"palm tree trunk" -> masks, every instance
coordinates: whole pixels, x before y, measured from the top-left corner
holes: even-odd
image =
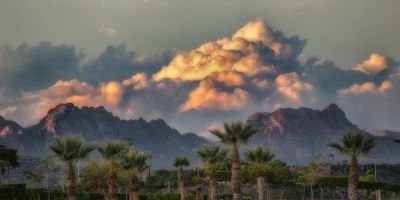
[[[118,200],[117,192],[118,188],[117,178],[117,173],[113,170],[112,169],[109,173],[108,186],[108,190],[109,200]]]
[[[324,188],[320,187],[320,200],[324,200],[324,194],[323,189]]]
[[[241,200],[241,193],[240,184],[241,186],[240,177],[240,159],[237,145],[233,145],[232,157],[231,178],[231,188],[233,195],[233,200]]]
[[[257,176],[257,188],[258,196],[258,200],[265,200],[265,195],[264,197],[265,193],[264,189],[265,185],[265,180],[263,176],[259,176],[258,178]]]
[[[211,173],[209,179],[209,199],[212,200],[217,200],[218,198],[217,185],[218,187],[217,179],[215,173]]]
[[[178,170],[178,188],[180,195],[180,200],[185,200],[185,192],[184,185],[183,170],[184,169],[180,168]]]
[[[130,200],[139,200],[139,187],[138,183],[137,178],[136,176],[132,176],[130,180]]]
[[[201,185],[200,183],[196,183],[196,193],[195,200],[202,200],[202,196]]]
[[[313,186],[311,183],[310,185],[311,199],[312,200],[314,200],[314,195]]]
[[[354,155],[351,159],[350,167],[349,171],[348,180],[348,200],[359,200],[359,196],[357,188],[358,188],[358,181],[359,177],[358,168],[358,162],[356,157]]]
[[[66,179],[67,194],[68,200],[74,200],[76,199],[75,194],[75,174],[72,162],[70,162],[68,163],[67,172],[67,181]]]

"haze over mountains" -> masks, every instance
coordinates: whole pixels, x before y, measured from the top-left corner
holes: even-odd
[[[194,150],[200,146],[211,142],[193,133],[182,134],[172,128],[162,119],[147,121],[141,118],[132,120],[124,120],[117,117],[103,107],[78,107],[70,103],[58,105],[52,109],[35,125],[25,128],[21,127],[15,122],[0,117],[0,143],[19,150],[20,154],[35,156],[47,154],[47,146],[52,140],[54,136],[62,136],[68,134],[79,134],[89,142],[97,142],[108,139],[121,139],[130,138],[138,149],[151,153],[152,157],[152,163],[157,166],[171,167],[175,156],[182,156],[195,157]],[[338,140],[343,132],[350,130],[358,129],[358,127],[349,121],[343,111],[334,103],[321,110],[315,110],[308,108],[301,108],[297,109],[287,108],[279,109],[271,113],[254,113],[246,121],[260,131],[250,141],[250,146],[261,145],[270,147],[279,158],[289,163],[302,164],[313,160],[315,154],[320,153],[327,155],[333,152],[324,145],[331,141]],[[400,160],[392,152],[400,149],[400,145],[393,143],[393,139],[399,136],[399,133],[387,131],[374,131],[372,135],[367,133],[369,137],[375,137],[378,141],[377,154],[380,162],[396,163]],[[337,156],[335,162],[341,162],[341,158]],[[363,160],[367,162],[371,160]]]

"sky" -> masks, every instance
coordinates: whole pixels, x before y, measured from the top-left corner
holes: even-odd
[[[208,128],[217,127],[224,121],[244,120],[254,112],[269,112],[282,107],[299,107],[304,106],[319,109],[332,102],[337,103],[354,123],[365,129],[385,129],[400,131],[399,93],[400,27],[396,25],[400,15],[400,2],[396,0],[282,0],[278,1],[260,0],[205,0],[201,1],[177,0],[1,0],[0,8],[0,115],[26,126],[34,124],[52,107],[59,103],[72,102],[80,106],[104,106],[118,116],[126,119],[142,117],[146,119],[162,118],[181,132],[194,132],[207,136]]]

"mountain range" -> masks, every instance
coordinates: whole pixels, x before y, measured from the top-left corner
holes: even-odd
[[[271,113],[255,113],[247,119],[247,123],[258,129],[258,133],[252,137],[250,143],[252,146],[257,145],[267,146],[273,150],[277,157],[290,163],[303,164],[317,159],[317,155],[322,155],[322,159],[327,162],[341,162],[344,158],[338,155],[335,160],[330,160],[334,157],[328,155],[336,153],[325,144],[332,142],[339,142],[342,135],[349,131],[361,129],[348,120],[344,112],[335,104],[331,104],[321,110],[316,110],[302,107],[297,109],[289,108],[281,108]],[[393,143],[394,138],[400,137],[400,133],[389,131],[363,131],[366,137],[373,137],[377,142],[377,148],[371,153],[361,158],[365,162],[372,162],[372,159],[377,159],[377,162],[396,163],[400,161],[399,157],[392,152],[400,151],[400,145]]]
[[[206,140],[192,133],[181,134],[176,130],[167,125],[165,121],[158,119],[147,121],[141,118],[132,120],[123,120],[109,112],[103,107],[84,107],[80,108],[70,103],[57,105],[55,108],[49,110],[46,116],[41,119],[38,124],[25,128],[23,128],[13,121],[7,121],[0,117],[0,132],[5,132],[1,136],[0,143],[19,150],[19,154],[34,156],[39,156],[47,153],[47,145],[52,141],[54,136],[62,137],[67,134],[81,135],[87,142],[99,142],[109,139],[131,139],[135,147],[152,155],[152,164],[162,167],[172,167],[172,163],[175,157],[180,156],[193,156],[193,150],[203,144],[207,143]]]
[[[70,103],[60,104],[53,108],[35,125],[24,128],[13,121],[7,120],[0,116],[0,143],[18,150],[21,155],[40,156],[48,153],[47,145],[52,142],[55,136],[63,136],[67,134],[76,134],[81,136],[88,142],[99,142],[109,139],[131,139],[135,147],[152,155],[152,164],[159,167],[170,168],[175,157],[180,156],[187,156],[195,160],[194,150],[203,145],[211,142],[193,133],[182,134],[172,128],[162,119],[147,121],[141,118],[128,120],[121,119],[109,112],[103,107],[78,107]],[[359,128],[348,120],[344,112],[334,103],[321,110],[316,110],[308,108],[282,108],[270,113],[255,113],[248,117],[247,123],[258,129],[258,133],[252,138],[247,148],[258,145],[270,147],[278,158],[293,164],[303,164],[314,160],[315,154],[320,154],[326,159],[334,152],[325,145],[330,142],[338,141],[344,132]],[[375,152],[364,158],[364,162],[371,162],[371,158],[377,156],[379,162],[396,163],[400,161],[399,157],[392,153],[400,150],[400,145],[394,143],[393,139],[399,137],[400,133],[389,131],[371,131],[365,133],[367,137],[373,137],[379,142]],[[340,162],[344,159],[337,155],[334,162]]]

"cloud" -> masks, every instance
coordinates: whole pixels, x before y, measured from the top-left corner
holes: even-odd
[[[256,20],[248,23],[237,31],[232,37],[226,37],[216,41],[205,43],[190,51],[177,54],[168,65],[164,66],[161,70],[152,75],[153,81],[172,80],[184,82],[192,82],[198,85],[188,95],[187,99],[181,105],[179,109],[183,113],[191,110],[202,111],[213,111],[218,110],[223,111],[242,110],[252,102],[261,101],[272,93],[271,86],[275,78],[281,74],[296,70],[297,57],[305,45],[305,41],[300,39],[296,36],[286,39],[280,31],[274,31],[261,20]],[[306,90],[312,87],[308,84],[303,84],[297,82],[292,86],[297,90]],[[289,86],[285,92],[290,92]],[[284,88],[280,88],[282,93]]]
[[[380,86],[376,86],[375,84],[371,82],[367,82],[362,84],[355,84],[348,88],[342,89],[337,92],[341,95],[355,94],[353,95],[368,93],[372,94],[383,93],[392,88],[393,87],[391,82],[389,81],[384,81]]]
[[[223,123],[218,122],[214,122],[212,123],[208,126],[206,130],[203,131],[198,133],[198,135],[207,139],[213,142],[217,142],[219,139],[214,135],[210,133],[210,130],[221,129],[219,130],[223,129]]]
[[[51,108],[60,103],[73,103],[79,106],[85,106],[89,105],[94,106],[104,106],[111,110],[115,110],[120,102],[125,89],[121,83],[113,81],[99,84],[97,87],[91,85],[85,82],[81,82],[75,79],[68,81],[58,81],[53,85],[45,89],[38,92],[33,92],[25,93],[22,98],[30,103],[25,109],[31,111],[32,115],[30,121],[36,121],[45,115],[46,112]]]
[[[232,37],[227,37],[216,41],[204,43],[199,47],[188,52],[181,53],[174,57],[170,63],[162,68],[161,70],[153,75],[153,79],[157,80],[168,79],[180,79],[186,81],[191,81],[202,80],[211,74],[224,71],[234,71],[243,73],[247,76],[252,77],[261,73],[274,74],[291,67],[284,64],[287,63],[292,64],[305,45],[305,41],[298,39],[298,37],[285,38],[281,32],[275,32],[261,20],[256,20],[247,24],[236,32]]]
[[[16,106],[9,106],[11,107],[7,107],[1,110],[0,111],[0,116],[8,116],[12,115],[16,112],[17,108]]]
[[[293,101],[297,102],[301,100],[301,94],[304,93],[308,93],[312,91],[313,91],[313,86],[310,84],[300,81],[299,77],[296,73],[292,72],[293,73],[283,74],[278,76],[275,80],[275,82],[277,86],[277,93],[278,93]]]
[[[400,96],[398,92],[400,88],[400,63],[395,60],[377,53],[372,54],[368,59],[352,67],[337,66],[334,62],[310,58],[301,63],[298,58],[307,42],[297,36],[287,37],[280,31],[275,31],[261,20],[255,20],[246,24],[230,36],[214,41],[207,42],[191,50],[178,52],[170,51],[160,55],[149,56],[127,49],[125,45],[110,45],[98,56],[90,60],[81,60],[85,57],[74,46],[64,45],[55,45],[46,42],[31,46],[23,45],[14,49],[6,46],[0,48],[0,114],[28,125],[32,124],[45,114],[48,109],[60,103],[71,102],[79,106],[104,106],[118,116],[126,119],[142,117],[149,119],[162,118],[181,130],[205,133],[204,127],[208,127],[217,121],[243,120],[254,112],[271,111],[280,107],[296,107],[305,106],[318,108],[334,101],[344,108],[351,120],[361,127],[373,126],[400,130],[398,123],[399,118],[397,106]],[[19,95],[10,95],[10,90],[18,91]]]
[[[284,60],[290,60],[296,57],[301,53],[306,42],[305,40],[301,40],[296,36],[289,38],[285,38],[282,32],[273,30],[268,26],[267,26],[263,20],[259,19],[248,23],[234,34],[233,38],[242,38],[248,41],[256,42],[260,42],[274,50],[275,53],[278,58]]]
[[[314,91],[314,86],[302,80],[299,75],[295,71],[290,73],[282,74],[275,78],[275,89],[274,93],[267,97],[264,101],[264,107],[268,109],[275,109],[283,107],[295,107],[308,104],[311,104],[317,101],[317,95],[315,89]]]
[[[123,81],[123,85],[128,86],[133,86],[133,89],[137,90],[149,87],[149,83],[150,84],[146,74],[144,73],[140,73],[133,75],[131,78]]]
[[[48,87],[60,80],[68,80],[77,79],[95,85],[102,82],[115,81],[121,81],[130,77],[134,74],[143,72],[150,74],[156,71],[170,59],[175,53],[172,51],[157,55],[148,56],[128,50],[125,45],[109,46],[97,57],[90,60],[85,60],[85,54],[72,45],[57,45],[46,41],[35,45],[22,44],[15,48],[7,45],[0,46],[0,88],[3,98],[5,94],[17,95],[22,92],[37,91]]]
[[[357,71],[351,70],[345,70],[340,68],[336,66],[334,62],[330,61],[325,61],[321,63],[318,63],[319,59],[311,58],[303,65],[303,69],[304,69],[301,73],[305,80],[314,86],[314,88],[324,95],[324,96],[332,98],[332,97],[336,96],[336,91],[340,89],[346,88],[354,84],[360,84],[367,81],[371,81],[366,75]]]
[[[106,37],[113,37],[117,34],[117,30],[115,28],[109,27],[101,27],[97,29],[97,32],[102,35]]]
[[[380,84],[375,84],[368,82],[352,86],[338,91],[338,95],[336,102],[344,109],[351,121],[363,128],[369,129],[386,130],[399,130],[398,122],[400,119],[400,108],[397,103],[400,102],[400,96],[398,91],[400,91],[400,77],[398,76],[393,76]]]
[[[190,93],[187,101],[180,107],[180,111],[187,111],[192,109],[197,110],[220,110],[224,111],[231,110],[239,110],[243,109],[246,105],[249,99],[249,95],[247,91],[239,88],[235,88],[232,92],[228,92],[220,90],[215,87],[214,82],[210,79],[199,82],[199,86],[192,91]]]
[[[352,68],[352,70],[359,71],[369,76],[375,76],[375,75],[388,67],[387,64],[386,57],[376,53],[372,54],[371,54],[369,58],[361,63]]]
[[[171,56],[175,53],[171,51],[160,55],[148,56],[132,51],[127,50],[126,45],[118,45],[116,46],[109,46],[97,57],[89,61],[82,66],[78,78],[92,84],[97,84],[101,82],[110,81],[121,81],[130,78],[134,74],[139,73],[143,73],[150,74],[160,69],[159,68],[163,65],[168,62]]]
[[[9,46],[0,46],[0,85],[14,93],[22,91],[42,89],[52,84],[58,80],[68,80],[77,76],[79,62],[83,59],[84,55],[76,50],[74,46],[68,45],[55,45],[49,42],[42,42],[36,45],[30,46],[27,44],[21,44],[15,49]]]

